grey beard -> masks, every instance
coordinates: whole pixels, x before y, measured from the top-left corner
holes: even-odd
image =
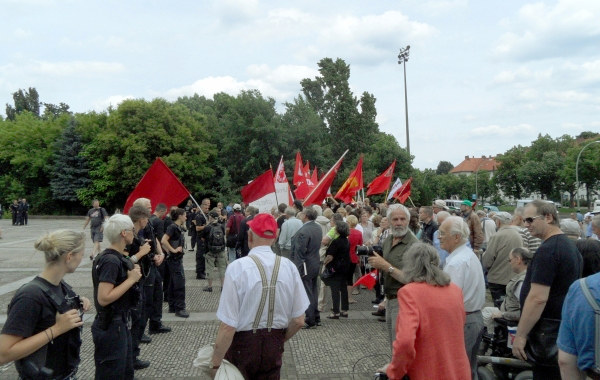
[[[392,236],[395,238],[403,238],[406,234],[408,231],[408,227],[398,226],[397,227],[393,227],[391,233],[392,231]]]

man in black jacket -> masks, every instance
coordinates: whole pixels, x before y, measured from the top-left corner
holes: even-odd
[[[310,328],[320,324],[320,315],[317,307],[318,299],[318,278],[320,263],[319,251],[322,239],[322,229],[315,221],[318,215],[316,210],[311,207],[308,207],[303,210],[304,215],[303,220],[303,225],[292,238],[291,253],[291,259],[298,269],[306,291],[310,304],[306,312],[306,321],[305,328]]]

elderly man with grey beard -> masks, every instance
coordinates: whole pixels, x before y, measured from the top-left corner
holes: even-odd
[[[393,204],[388,208],[387,215],[390,225],[390,233],[382,245],[383,257],[374,252],[374,256],[369,257],[369,264],[383,274],[384,282],[384,290],[385,296],[388,301],[387,306],[386,318],[391,348],[396,336],[396,321],[398,314],[397,292],[404,285],[400,271],[403,265],[403,256],[413,243],[418,242],[418,240],[408,228],[410,217],[410,212],[405,206],[398,204]]]

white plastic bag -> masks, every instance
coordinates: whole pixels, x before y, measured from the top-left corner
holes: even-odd
[[[244,380],[244,378],[238,369],[232,364],[226,360],[223,360],[218,370],[217,370],[214,380]],[[194,367],[199,367],[205,371],[210,371],[210,362],[212,358],[214,351],[214,345],[210,344],[203,347],[199,349],[197,356],[193,362]]]

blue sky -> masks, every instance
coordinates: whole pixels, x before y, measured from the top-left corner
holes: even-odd
[[[406,146],[403,71],[396,59],[400,48],[411,44],[407,72],[408,102],[411,152],[415,157],[413,165],[419,168],[435,168],[442,159],[458,165],[466,156],[497,155],[518,144],[527,145],[541,133],[557,137],[565,134],[576,135],[583,131],[600,131],[600,2],[596,0],[524,1],[409,0],[401,1],[309,1],[293,2],[246,0],[203,1],[116,1],[0,0],[0,45],[0,106],[12,102],[11,94],[20,88],[37,87],[42,101],[52,103],[66,102],[75,112],[100,111],[127,98],[165,98],[169,100],[195,93],[208,96],[223,91],[234,95],[243,89],[256,89],[277,100],[278,110],[300,93],[300,79],[317,75],[317,63],[322,57],[341,58],[351,65],[350,85],[356,96],[367,90],[377,98],[378,122],[381,130],[394,135],[402,147]]]

